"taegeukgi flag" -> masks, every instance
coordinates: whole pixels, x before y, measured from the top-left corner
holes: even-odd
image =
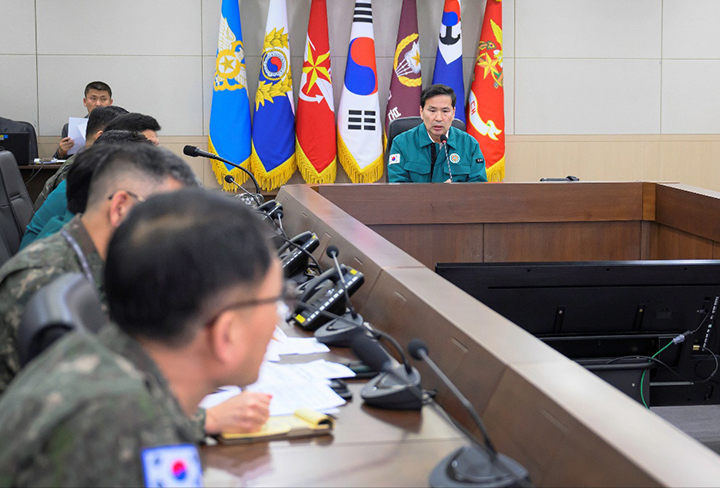
[[[377,181],[383,175],[383,124],[379,117],[378,81],[377,76],[371,0],[356,0],[344,81],[338,112],[338,159],[353,183],[368,183]]]

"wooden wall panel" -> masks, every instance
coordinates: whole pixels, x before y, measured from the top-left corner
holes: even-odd
[[[657,236],[657,244],[656,253],[651,259],[713,259],[713,250],[714,246],[711,240],[663,225],[658,225]]]
[[[642,230],[640,222],[577,222],[569,223],[485,224],[484,262],[559,261],[598,260],[636,260],[641,258],[640,249]]]
[[[395,224],[499,223],[520,222],[630,221],[641,220],[643,216],[643,182],[627,182],[622,184],[612,183],[530,183],[509,185],[473,183],[450,185],[441,184],[343,185],[321,185],[317,188],[320,194],[366,225]]]
[[[433,270],[438,262],[478,262],[483,260],[483,224],[429,224],[427,225],[374,225],[370,228]]]

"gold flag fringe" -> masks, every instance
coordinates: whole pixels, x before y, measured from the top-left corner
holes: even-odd
[[[235,192],[240,191],[234,185],[225,181],[225,176],[229,174],[233,177],[238,184],[243,184],[249,178],[247,174],[240,169],[234,168],[232,170],[228,170],[225,164],[216,160],[210,160],[212,169],[216,177],[217,181],[225,192]],[[209,137],[208,140],[208,144],[209,152],[218,155]],[[246,160],[239,164],[247,169],[249,165],[250,158],[248,157]]]
[[[487,178],[488,182],[500,182],[504,180],[505,174],[505,155],[500,160],[491,166],[492,167],[486,169]]]
[[[256,178],[261,189],[268,191],[275,189],[286,183],[295,172],[297,168],[295,153],[274,169],[269,172],[266,171],[256,151],[253,143],[252,147],[251,164],[252,170]]]
[[[382,154],[374,161],[366,167],[361,169],[343,140],[340,133],[338,133],[338,159],[353,183],[372,183],[377,181],[382,177],[384,170],[384,155]]]
[[[317,169],[313,165],[303,150],[298,140],[296,138],[296,159],[298,168],[305,181],[310,184],[319,184],[334,183],[336,178],[337,158],[333,158],[333,160],[322,172],[318,173]]]

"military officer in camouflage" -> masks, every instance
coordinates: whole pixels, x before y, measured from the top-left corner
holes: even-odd
[[[200,484],[202,473],[196,445],[198,438],[189,418],[204,395],[225,384],[243,385],[254,382],[278,318],[279,302],[283,297],[281,267],[270,246],[265,226],[253,212],[234,199],[199,189],[190,189],[153,196],[135,208],[117,230],[109,243],[104,279],[111,316],[118,326],[105,328],[98,336],[71,332],[22,371],[0,401],[0,486],[116,486]]]
[[[0,394],[19,370],[17,347],[17,332],[26,304],[37,290],[62,274],[70,272],[81,272],[98,287],[102,298],[103,290],[101,277],[105,252],[112,233],[132,207],[152,193],[175,190],[187,185],[197,185],[196,177],[190,168],[179,158],[168,151],[143,144],[132,144],[119,146],[111,145],[87,148],[80,157],[94,159],[99,168],[93,175],[91,195],[84,214],[76,217],[57,234],[34,243],[13,257],[0,268]]]

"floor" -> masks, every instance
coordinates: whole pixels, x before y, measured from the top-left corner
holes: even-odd
[[[700,406],[683,406],[661,407],[651,407],[652,411],[687,434],[700,442],[720,455],[720,405],[702,405]]]

